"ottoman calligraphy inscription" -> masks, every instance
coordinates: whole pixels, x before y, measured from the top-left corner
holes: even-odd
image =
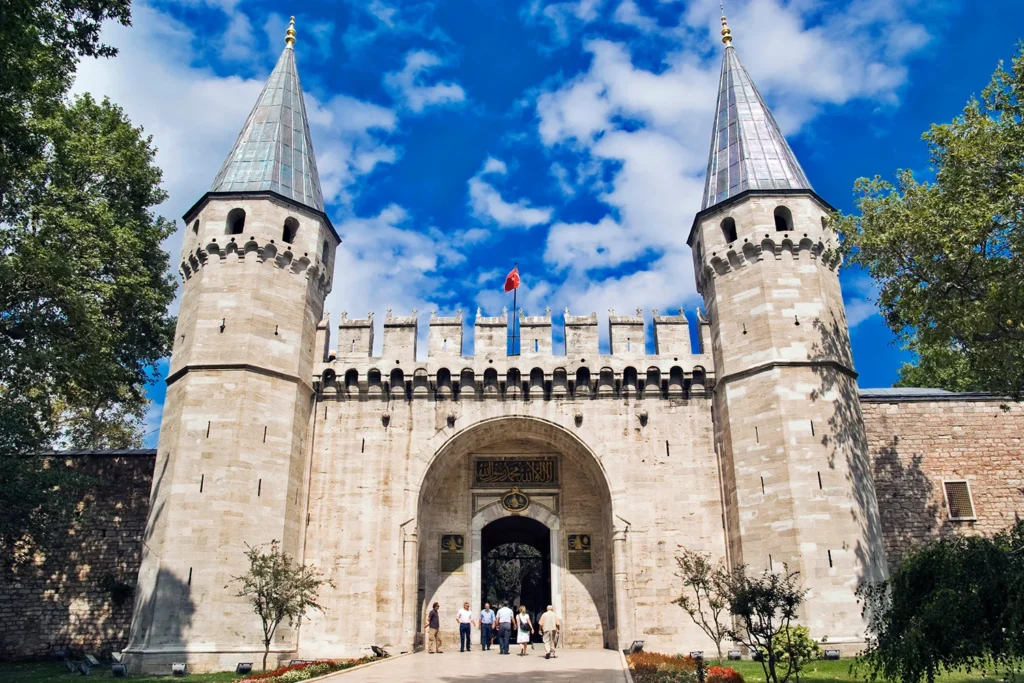
[[[504,488],[508,486],[553,487],[559,484],[558,462],[556,457],[539,457],[509,458],[489,458],[479,457],[474,460],[474,486]]]

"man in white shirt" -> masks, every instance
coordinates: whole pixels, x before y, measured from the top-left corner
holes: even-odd
[[[501,607],[496,614],[496,618],[498,625],[499,643],[500,653],[503,655],[509,655],[509,650],[510,638],[514,614],[504,601]]]
[[[546,653],[544,658],[548,659],[556,657],[555,652],[557,642],[557,638],[560,627],[560,621],[554,610],[552,605],[548,605],[546,611],[541,617],[539,623],[541,630]]]
[[[457,612],[456,618],[459,625],[460,639],[460,652],[467,652],[471,650],[471,625],[475,625],[475,620],[472,613],[469,609],[471,603],[465,602],[462,609]]]

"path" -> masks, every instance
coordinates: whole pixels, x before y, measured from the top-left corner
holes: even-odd
[[[538,645],[525,657],[518,657],[515,650],[508,656],[499,655],[496,648],[487,652],[476,649],[466,654],[449,649],[440,654],[429,654],[421,652],[372,665],[352,672],[341,672],[322,680],[332,683],[522,683],[526,681],[560,683],[623,683],[625,679],[619,654],[616,650],[560,650],[557,659],[545,660],[542,646]]]

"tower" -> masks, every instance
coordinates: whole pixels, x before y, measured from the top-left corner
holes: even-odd
[[[210,190],[185,215],[185,233],[180,268],[184,283],[170,367],[134,615],[126,657],[133,670],[166,671],[171,662],[187,661],[190,668],[223,670],[263,652],[260,623],[231,580],[247,570],[246,547],[277,540],[288,554],[301,557],[305,525],[308,472],[307,438],[315,397],[311,380],[314,361],[323,361],[327,340],[317,332],[332,281],[333,255],[340,240],[326,215],[294,55],[294,18],[285,36],[285,48]],[[271,656],[287,659],[296,646],[296,633],[285,628],[271,645]]]
[[[724,484],[729,562],[748,565],[752,571],[795,569],[809,593],[800,618],[815,637],[852,649],[863,640],[864,624],[855,593],[859,582],[881,579],[885,570],[880,526],[838,272],[839,261],[834,255],[836,236],[826,220],[833,209],[816,194],[733,47],[731,32],[722,16],[724,53],[702,209],[696,216],[688,241],[693,250],[698,288],[710,316],[717,383],[713,398],[716,438]]]

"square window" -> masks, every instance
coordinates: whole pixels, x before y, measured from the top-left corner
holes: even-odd
[[[974,507],[969,485],[968,481],[944,481],[944,488],[948,512],[950,520],[972,520],[976,519]]]

